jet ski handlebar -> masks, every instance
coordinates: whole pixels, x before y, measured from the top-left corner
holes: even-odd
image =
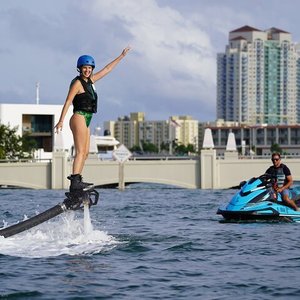
[[[274,187],[277,183],[277,176],[272,174],[265,173],[260,176],[259,177],[259,178],[266,187]]]

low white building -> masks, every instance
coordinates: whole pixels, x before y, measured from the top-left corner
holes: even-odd
[[[28,133],[30,137],[36,141],[39,150],[37,153],[45,158],[48,158],[50,153],[56,149],[64,149],[68,151],[71,149],[73,143],[73,139],[71,131],[69,127],[69,120],[72,114],[72,110],[70,108],[66,116],[63,131],[59,134],[54,134],[54,127],[59,119],[63,105],[26,104],[0,104],[0,123],[8,126],[12,128],[17,126],[17,134],[21,136]]]
[[[73,113],[71,106],[65,118],[63,129],[59,134],[54,133],[54,127],[59,120],[63,105],[26,104],[0,104],[0,123],[9,126],[10,128],[17,127],[17,134],[21,136],[27,134],[36,141],[38,150],[35,153],[35,158],[42,159],[52,159],[52,151],[61,150],[67,151],[72,155],[73,153],[73,137],[69,125],[69,121]],[[90,141],[91,142],[90,149],[90,153],[99,153],[99,158],[108,157],[112,158],[111,152],[116,149],[116,147],[119,143],[116,139],[110,136],[106,136],[92,135]]]

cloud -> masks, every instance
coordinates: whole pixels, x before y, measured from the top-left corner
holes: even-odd
[[[225,50],[229,31],[247,24],[251,26],[263,29],[275,26],[291,32],[299,40],[297,24],[299,4],[292,0],[272,0],[272,11],[266,1],[256,0],[256,6],[250,1],[222,0],[92,0],[44,0],[42,6],[40,0],[16,0],[3,2],[0,8],[0,27],[1,43],[0,48],[2,68],[5,72],[0,89],[0,102],[35,102],[35,81],[40,81],[41,103],[63,104],[70,81],[76,76],[76,60],[82,54],[92,54],[96,60],[97,70],[116,57],[128,43],[134,48],[111,74],[96,84],[100,98],[99,113],[94,118],[99,125],[104,120],[113,119],[133,111],[144,111],[148,119],[167,118],[171,115],[188,114],[199,120],[214,120],[216,107],[216,54]]]
[[[144,82],[144,85],[151,84],[150,90],[155,94],[160,93],[161,97],[173,97],[174,100],[178,99],[194,101],[200,103],[200,98],[209,97],[213,97],[206,93],[207,88],[211,88],[215,85],[216,73],[215,52],[211,43],[209,35],[199,27],[197,23],[184,17],[179,11],[168,6],[162,7],[158,5],[158,1],[150,0],[134,1],[127,1],[111,0],[109,1],[100,1],[94,2],[94,9],[92,9],[94,16],[106,22],[118,22],[120,26],[127,31],[130,40],[128,41],[133,48],[135,63],[144,74],[144,79],[150,79]]]
[[[163,115],[167,117],[174,114],[189,114],[199,119],[215,119],[216,45],[213,38],[218,30],[213,12],[207,5],[198,10],[198,2],[192,1],[185,7],[196,9],[188,11],[181,5],[173,5],[174,1],[136,0],[128,0],[90,1],[88,6],[85,1],[46,1],[42,7],[37,0],[27,0],[26,4],[20,0],[16,0],[0,9],[1,34],[6,37],[7,44],[0,49],[5,54],[6,62],[14,61],[13,69],[25,71],[26,76],[21,72],[14,73],[14,83],[8,80],[5,84],[7,91],[12,90],[11,94],[23,102],[22,98],[34,101],[34,88],[36,80],[41,82],[41,103],[63,103],[70,80],[76,75],[75,62],[78,56],[87,53],[96,57],[97,70],[116,57],[128,43],[134,49],[119,66],[105,80],[96,84],[100,94],[100,113],[95,118],[109,119],[134,111],[144,111],[152,119]],[[229,8],[227,21],[232,16]],[[18,93],[14,93],[15,86],[18,86]],[[59,3],[60,10],[55,9]]]

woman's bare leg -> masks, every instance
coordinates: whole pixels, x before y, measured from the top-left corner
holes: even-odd
[[[88,157],[90,146],[90,128],[88,128],[88,132],[86,144],[86,154],[85,159],[89,158]]]
[[[75,150],[75,156],[73,164],[73,174],[81,174],[83,169],[84,163],[87,156],[87,144],[89,140],[89,129],[86,125],[84,116],[75,113],[71,118],[70,121],[70,127],[72,131],[73,135]]]

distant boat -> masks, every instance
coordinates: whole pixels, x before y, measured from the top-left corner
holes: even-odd
[[[121,143],[112,136],[108,135],[103,136],[97,135],[91,135],[90,138],[90,146],[89,153],[91,154],[95,154],[97,155],[99,159],[113,159],[112,154],[112,153],[117,147],[117,146]],[[52,152],[44,152],[44,149],[40,148],[42,149],[37,149],[34,154],[34,158],[39,160],[43,160],[46,159],[51,160],[52,158]],[[61,151],[65,151],[68,149],[64,149],[63,144],[62,138],[60,135],[57,139],[58,142],[54,148],[54,151],[63,150]],[[69,151],[70,155],[73,156],[75,155],[74,149],[74,145],[73,144]]]
[[[115,149],[117,149],[117,146],[121,143],[112,136],[105,135],[107,136],[105,136],[91,135],[90,140],[90,153],[92,153],[97,154],[100,159],[112,159],[112,154]]]

